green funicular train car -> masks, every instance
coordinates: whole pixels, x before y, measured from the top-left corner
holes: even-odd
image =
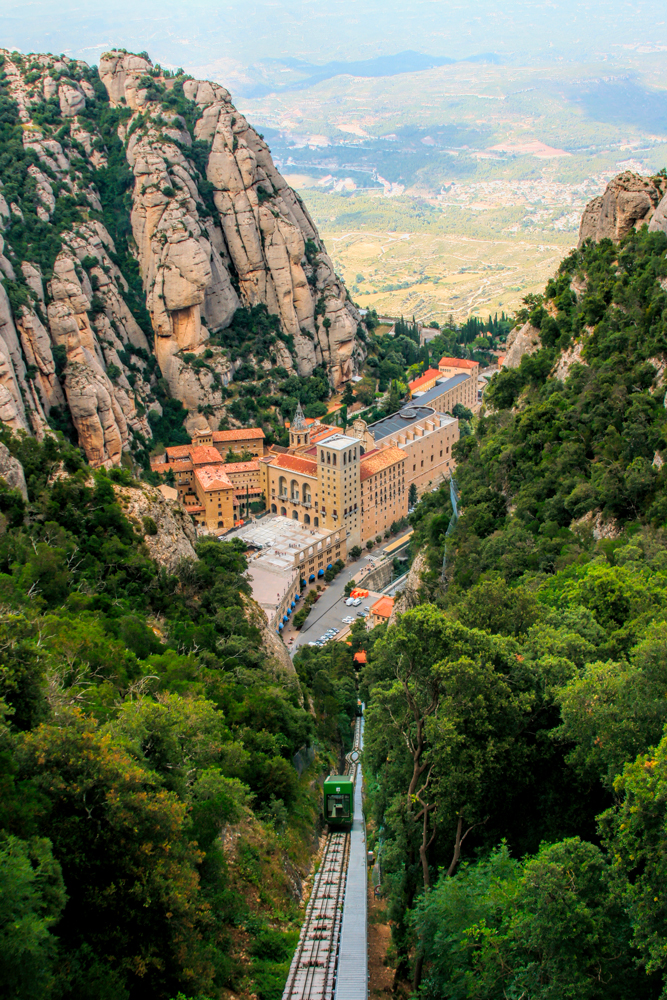
[[[324,816],[330,828],[348,828],[352,825],[353,811],[354,783],[350,777],[345,775],[330,775],[325,779],[323,788],[324,800]]]

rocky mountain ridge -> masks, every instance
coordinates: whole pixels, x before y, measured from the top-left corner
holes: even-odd
[[[52,426],[75,434],[92,466],[119,464],[123,453],[145,454],[166,402],[177,400],[188,410],[186,427],[216,426],[224,415],[225,389],[239,364],[250,360],[259,378],[270,380],[272,368],[305,376],[323,365],[333,387],[352,376],[363,353],[363,327],[303,204],[274,167],[267,145],[233,106],[229,93],[220,85],[163,72],[146,58],[117,50],[103,55],[98,69],[64,57],[0,52],[0,419],[15,429],[41,436]],[[239,311],[259,309],[270,332],[243,341],[234,331],[224,338]]]

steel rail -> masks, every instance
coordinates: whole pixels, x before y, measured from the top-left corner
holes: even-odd
[[[343,831],[332,831],[327,835],[320,867],[315,877],[298,944],[290,968],[282,1000],[333,1000],[339,952],[342,914],[350,852],[350,833]],[[361,720],[356,719],[353,750],[346,755],[345,774],[356,780],[361,739]]]

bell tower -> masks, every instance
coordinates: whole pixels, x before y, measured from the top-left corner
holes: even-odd
[[[305,422],[303,411],[299,401],[290,429],[290,448],[297,449],[310,445],[310,430],[308,426]]]

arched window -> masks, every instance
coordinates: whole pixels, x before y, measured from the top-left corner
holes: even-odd
[[[275,504],[272,504],[271,507],[271,512],[272,514],[276,514],[277,512],[277,508]]]
[[[282,476],[279,479],[279,495],[285,495],[287,491],[286,477]]]
[[[314,526],[317,527],[319,526],[319,519],[318,517],[314,517]]]
[[[298,520],[298,511],[294,510],[292,513],[292,519],[297,520]]]
[[[310,515],[306,513],[305,515],[304,513],[304,523],[309,525],[311,522]]]
[[[299,485],[296,480],[292,480],[290,484],[290,491],[291,499],[298,502],[299,498]]]
[[[311,497],[310,488],[308,484],[304,483],[302,487],[302,498],[304,503],[311,503]]]
[[[285,507],[281,507],[281,508],[280,512],[281,516],[286,516],[286,512],[287,514]]]

